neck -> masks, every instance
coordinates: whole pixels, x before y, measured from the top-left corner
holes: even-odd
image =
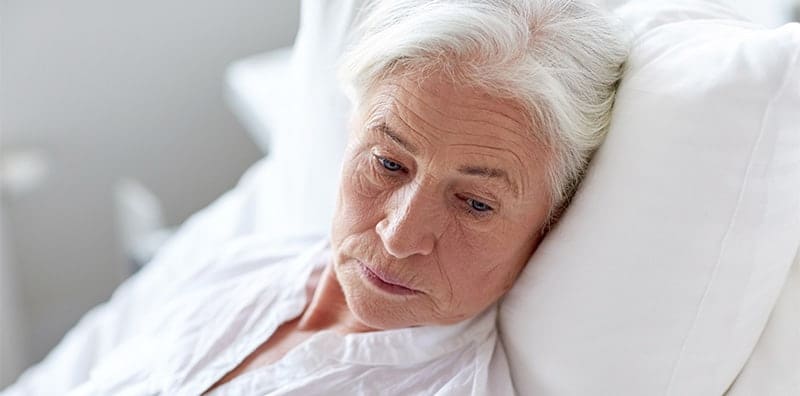
[[[317,331],[329,329],[333,329],[343,334],[365,332],[377,330],[368,326],[356,318],[348,306],[343,291],[333,268],[333,263],[329,262],[323,269],[312,274],[307,285],[307,292],[310,296],[310,302],[300,317],[297,326],[300,331]]]

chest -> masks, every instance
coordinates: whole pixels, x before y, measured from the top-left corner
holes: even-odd
[[[273,364],[279,360],[291,350],[313,335],[313,332],[299,331],[297,328],[297,319],[280,326],[270,338],[263,343],[244,359],[232,370],[226,374],[207,390],[207,393],[220,386],[233,380],[238,377],[256,369]]]

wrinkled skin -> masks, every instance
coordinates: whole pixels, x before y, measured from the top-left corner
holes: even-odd
[[[397,77],[387,79],[369,95],[357,115],[353,117],[331,237],[334,273],[351,312],[363,325],[375,329],[454,323],[476,315],[500,298],[511,286],[539,242],[550,204],[544,169],[547,154],[532,135],[520,111],[511,101],[495,99],[473,88],[453,83],[437,73],[423,79]],[[370,281],[370,272],[399,287],[388,293]]]

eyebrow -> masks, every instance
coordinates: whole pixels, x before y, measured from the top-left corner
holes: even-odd
[[[508,187],[516,196],[520,193],[517,185],[511,181],[511,179],[506,171],[502,169],[477,166],[462,166],[458,168],[459,173],[471,176],[477,176],[492,179],[502,179]]]
[[[415,155],[419,154],[419,149],[399,136],[399,134],[392,129],[389,125],[384,122],[380,122],[371,129],[381,132],[386,136],[393,140],[410,153]]]
[[[515,195],[519,195],[519,188],[511,179],[506,171],[502,169],[479,166],[462,166],[458,168],[458,172],[465,175],[482,177],[490,179],[500,179],[504,181],[507,186]],[[381,122],[370,128],[385,135],[409,152],[414,155],[419,154],[419,149],[399,136],[397,132],[384,122]]]

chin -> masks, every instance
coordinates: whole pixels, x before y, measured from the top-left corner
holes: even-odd
[[[373,301],[363,301],[363,299],[357,298],[352,299],[348,298],[348,305],[356,318],[367,326],[374,329],[385,330],[396,329],[410,327],[414,326],[413,322],[408,321],[394,316],[388,309],[381,308],[379,304]]]
[[[356,269],[350,268],[337,269],[337,276],[348,306],[350,310],[357,319],[369,327],[382,330],[402,328],[417,326],[424,322],[421,313],[420,301],[416,301],[420,296],[399,297],[386,294],[380,290],[376,290],[365,281]]]

